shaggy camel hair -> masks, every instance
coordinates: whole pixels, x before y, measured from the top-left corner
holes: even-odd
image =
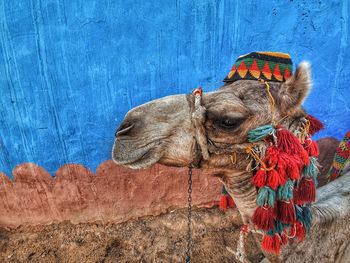
[[[252,158],[245,152],[248,131],[271,122],[276,122],[292,132],[296,130],[306,115],[302,103],[309,92],[311,85],[310,69],[308,62],[303,62],[297,68],[296,72],[285,82],[269,82],[270,90],[275,102],[274,108],[270,103],[265,84],[259,81],[251,80],[241,80],[226,84],[214,92],[203,93],[199,101],[194,94],[169,96],[146,103],[129,111],[116,133],[116,137],[112,152],[112,157],[115,162],[136,169],[148,167],[156,163],[172,166],[183,167],[195,166],[220,179],[235,202],[245,224],[249,224],[253,228],[250,220],[256,208],[256,187],[250,182],[253,175],[253,165]],[[325,221],[348,210],[348,196],[345,202],[338,202],[338,208],[334,204],[331,208],[323,203],[313,208],[315,222]]]

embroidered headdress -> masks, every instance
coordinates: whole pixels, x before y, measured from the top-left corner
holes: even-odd
[[[233,65],[231,70],[227,76],[224,80],[224,82],[231,82],[244,79],[254,79],[252,80],[262,79],[268,81],[276,81],[281,82],[287,80],[291,76],[292,72],[292,62],[291,58],[289,54],[274,52],[253,52],[248,54],[240,56]]]

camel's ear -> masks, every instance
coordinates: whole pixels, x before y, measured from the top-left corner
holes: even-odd
[[[303,101],[308,94],[311,88],[312,82],[311,84],[311,79],[310,64],[305,61],[298,65],[297,69],[294,75],[293,75],[281,85],[278,96],[280,105],[281,112],[285,114],[294,112],[296,110],[300,107]]]

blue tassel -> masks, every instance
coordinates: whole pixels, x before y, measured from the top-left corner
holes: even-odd
[[[275,128],[271,125],[263,125],[265,126],[261,126],[248,132],[248,141],[251,142],[256,142],[260,141],[269,135],[273,135],[277,133],[276,132]]]
[[[286,183],[282,186],[279,186],[277,192],[277,199],[280,200],[289,200],[293,199],[293,190],[294,182],[292,180],[288,179]]]
[[[273,190],[269,187],[265,186],[265,187],[259,189],[258,195],[257,197],[257,201],[256,201],[259,206],[264,206],[266,203],[269,207],[273,207],[275,203],[276,195],[274,190]]]

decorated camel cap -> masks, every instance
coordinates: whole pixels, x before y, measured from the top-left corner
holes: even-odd
[[[253,52],[248,54],[240,56],[233,65],[231,70],[227,76],[224,80],[224,82],[233,82],[239,80],[255,80],[262,79],[268,81],[282,82],[288,79],[292,74],[292,61],[290,55],[285,53],[273,52]]]

